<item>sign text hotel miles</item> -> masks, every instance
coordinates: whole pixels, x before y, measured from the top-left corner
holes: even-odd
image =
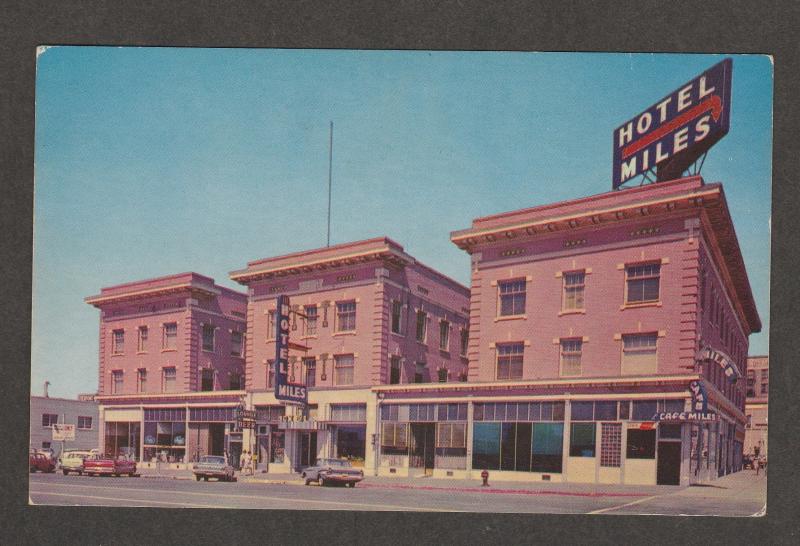
[[[613,190],[628,180],[655,167],[658,181],[679,178],[686,169],[729,131],[732,59],[725,59],[622,125],[613,132]]]
[[[289,298],[285,295],[279,295],[277,299],[276,322],[276,356],[274,364],[275,368],[275,395],[276,399],[305,406],[307,402],[307,386],[289,383],[288,378],[289,325]]]

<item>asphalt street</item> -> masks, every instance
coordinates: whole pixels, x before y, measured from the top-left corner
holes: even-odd
[[[628,495],[607,496],[577,492],[546,493],[531,491],[502,492],[494,491],[459,491],[457,495],[447,489],[429,488],[421,489],[413,488],[401,489],[365,482],[357,488],[306,486],[296,484],[200,482],[159,478],[95,477],[54,474],[35,474],[30,476],[30,504],[108,506],[268,509],[401,511],[450,512],[547,513],[648,514],[710,514],[748,516],[758,513],[765,505],[766,479],[754,476],[725,482],[725,486],[679,488],[665,487],[655,494],[632,492]]]

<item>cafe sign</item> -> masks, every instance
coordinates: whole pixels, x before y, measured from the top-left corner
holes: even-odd
[[[714,422],[718,420],[718,416],[714,411],[698,412],[693,411],[689,412],[684,411],[682,412],[659,412],[653,415],[651,421],[662,422],[673,422],[677,423],[692,422]]]

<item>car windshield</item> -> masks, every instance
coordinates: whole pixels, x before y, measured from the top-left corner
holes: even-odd
[[[203,456],[200,460],[201,463],[225,464],[225,460],[224,457],[218,456]]]
[[[348,462],[346,461],[341,460],[337,459],[330,459],[325,463],[329,466],[345,467],[349,467],[350,466]]]

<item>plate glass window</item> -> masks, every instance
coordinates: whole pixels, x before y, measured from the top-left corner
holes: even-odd
[[[570,456],[577,457],[595,457],[595,443],[596,423],[571,423],[570,446]]]
[[[427,368],[425,362],[416,362],[415,368],[414,383],[423,383],[427,382]]]
[[[354,331],[356,328],[356,301],[349,301],[347,302],[339,302],[336,304],[337,308],[337,326],[336,331],[340,332],[349,331]]]
[[[660,263],[652,263],[650,264],[631,265],[626,267],[626,303],[639,303],[654,302],[659,300],[660,278]]]
[[[338,355],[334,357],[334,385],[353,385],[354,379],[354,355]]]
[[[215,329],[213,325],[209,324],[203,324],[202,329],[202,349],[205,351],[214,352],[214,339]]]
[[[561,372],[562,376],[576,376],[581,375],[582,339],[566,339],[561,341]]]
[[[146,352],[146,347],[148,336],[148,326],[140,326],[138,329],[138,343],[137,352]]]
[[[563,310],[579,310],[584,309],[584,299],[585,273],[584,271],[564,273],[564,287]]]
[[[633,375],[655,373],[657,369],[657,333],[648,333],[644,334],[630,334],[622,336],[623,344],[622,367],[622,374]]]
[[[164,334],[163,341],[162,345],[163,349],[170,350],[176,349],[177,335],[177,323],[173,322],[164,324],[163,330]]]
[[[523,278],[518,280],[504,281],[499,282],[500,304],[500,316],[506,316],[522,315],[525,313],[526,293],[526,282]]]
[[[523,363],[524,343],[512,343],[510,344],[503,344],[497,345],[497,380],[515,380],[522,379],[523,375]]]

